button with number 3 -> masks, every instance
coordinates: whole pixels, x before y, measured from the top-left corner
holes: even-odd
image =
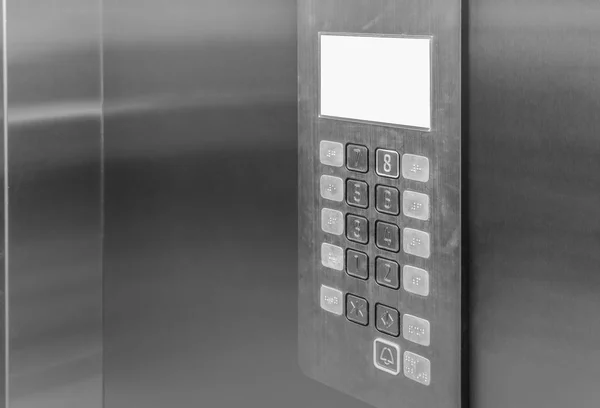
[[[383,177],[394,178],[399,178],[399,154],[395,151],[382,149],[378,149],[376,156],[376,170],[378,175]]]

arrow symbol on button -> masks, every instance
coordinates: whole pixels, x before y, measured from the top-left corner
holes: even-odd
[[[381,320],[384,325],[384,327],[389,329],[394,323],[394,320],[390,313],[387,311],[386,310],[382,316],[381,315]]]

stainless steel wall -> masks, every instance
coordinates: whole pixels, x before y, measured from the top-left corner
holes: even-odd
[[[600,403],[600,222],[600,91],[600,54],[597,46],[600,39],[600,2],[585,0],[538,0],[516,1],[470,0],[468,14],[468,127],[468,162],[469,272],[471,279],[471,384],[472,406],[482,408],[528,407],[559,408],[570,406],[594,408]]]
[[[105,404],[109,408],[150,407],[248,407],[365,406],[303,377],[297,365],[297,237],[296,5],[293,0],[170,0],[105,0],[105,133],[106,165],[105,327]]]
[[[100,2],[94,0],[5,0],[7,26],[5,42],[7,130],[6,171],[4,181],[8,183],[8,211],[5,219],[8,229],[6,250],[7,264],[8,355],[5,381],[8,385],[6,400],[11,408],[98,408],[102,406],[102,286],[101,263],[101,24]]]

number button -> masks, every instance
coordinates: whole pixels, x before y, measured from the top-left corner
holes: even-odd
[[[328,141],[321,141],[320,146],[320,160],[322,164],[329,166],[338,167],[342,167],[344,163],[344,146],[340,143]]]
[[[367,183],[359,181],[351,180],[347,180],[347,203],[352,206],[363,208],[367,208],[369,204],[369,191]]]
[[[351,215],[347,215],[347,238],[351,241],[357,242],[363,244],[368,244],[368,220],[362,217]]]
[[[347,167],[349,170],[364,173],[368,172],[368,151],[367,147],[353,144],[349,144],[347,147],[346,157],[347,155]]]
[[[392,187],[381,186],[377,186],[376,191],[376,207],[379,212],[392,215],[399,215],[399,191]]]
[[[389,260],[381,258],[377,258],[376,263],[376,280],[379,285],[387,287],[393,289],[399,289],[400,285],[399,272],[399,266],[396,262]]]
[[[382,222],[378,222],[376,225],[376,243],[379,248],[390,251],[397,252],[399,251],[399,243],[400,239],[399,234],[399,228],[395,225]]]
[[[368,258],[367,254],[349,249],[346,257],[347,261],[346,270],[349,276],[355,277],[366,281],[369,277]]]
[[[376,165],[377,173],[379,176],[391,178],[399,178],[399,154],[395,151],[380,149],[378,149],[376,156]]]

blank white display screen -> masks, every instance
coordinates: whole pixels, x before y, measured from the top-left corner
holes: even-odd
[[[320,112],[321,116],[402,126],[431,129],[431,38],[357,36],[321,34],[320,39]]]

